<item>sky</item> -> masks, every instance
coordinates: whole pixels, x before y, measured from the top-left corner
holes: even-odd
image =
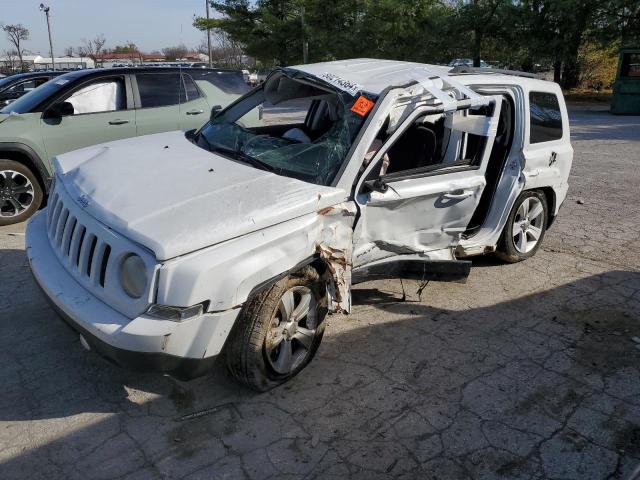
[[[50,13],[54,53],[57,57],[63,55],[66,47],[82,45],[84,39],[91,39],[103,33],[107,41],[106,47],[112,47],[132,40],[144,53],[183,43],[188,47],[197,47],[205,36],[192,26],[193,14],[205,16],[205,0],[49,0],[44,2],[51,8]],[[39,11],[40,0],[0,0],[0,24],[22,24],[30,30],[30,39],[24,42],[24,48],[36,54],[40,53],[48,56],[49,50],[45,14]],[[11,47],[4,33],[0,32],[0,55]]]

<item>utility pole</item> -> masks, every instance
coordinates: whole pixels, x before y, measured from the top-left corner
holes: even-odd
[[[56,71],[55,70],[55,61],[53,51],[51,31],[50,24],[50,6],[45,6],[42,2],[40,5],[40,11],[44,11],[46,18],[48,31],[48,35],[50,47],[50,52],[52,63],[52,70]]]
[[[301,7],[301,20],[302,34],[303,64],[308,64],[308,42],[306,38],[305,12],[305,7],[303,4]]]
[[[208,48],[209,64],[209,68],[212,68],[212,54],[211,33],[211,29],[209,25],[210,17],[210,0],[205,0],[206,6],[207,29],[207,40]]]

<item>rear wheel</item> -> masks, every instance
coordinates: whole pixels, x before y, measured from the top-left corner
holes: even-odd
[[[26,220],[35,213],[41,204],[43,196],[43,192],[37,178],[29,168],[22,164],[12,160],[4,160],[0,159],[0,226],[4,226],[22,222]]]
[[[320,344],[324,331],[324,319],[327,313],[326,302],[326,289],[316,270],[311,267],[306,267],[298,273],[287,276],[251,299],[245,304],[233,330],[225,351],[229,371],[236,379],[253,389],[260,391],[265,391],[289,380],[302,371],[314,356]]]
[[[496,254],[500,258],[511,263],[522,261],[535,255],[541,244],[545,235],[548,215],[548,210],[546,198],[542,192],[533,190],[523,192],[516,201],[505,226]]]

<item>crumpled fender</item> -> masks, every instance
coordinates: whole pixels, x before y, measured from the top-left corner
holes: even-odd
[[[357,211],[357,207],[354,202],[346,202],[323,209],[317,213],[323,218],[319,241],[316,246],[316,251],[327,265],[329,300],[329,311],[337,313],[341,312],[349,313],[351,308],[351,285],[353,242],[353,227]]]

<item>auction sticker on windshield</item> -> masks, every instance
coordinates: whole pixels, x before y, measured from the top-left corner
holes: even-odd
[[[342,78],[336,75],[326,72],[318,77],[323,80],[354,96],[364,88],[361,85]]]
[[[374,102],[368,99],[361,95],[355,102],[353,106],[351,107],[351,111],[363,117],[367,115],[367,113],[374,107]]]

